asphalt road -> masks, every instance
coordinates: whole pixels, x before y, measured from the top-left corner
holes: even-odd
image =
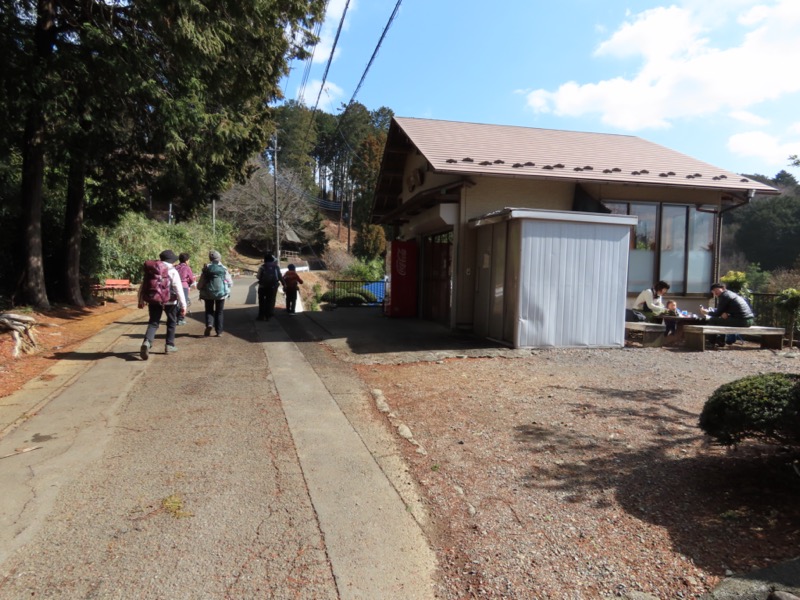
[[[222,337],[203,337],[202,314],[196,313],[178,331],[178,353],[165,355],[162,326],[148,362],[137,355],[145,327],[144,312],[133,322],[116,324],[97,341],[78,350],[66,361],[75,368],[66,374],[54,374],[45,393],[30,387],[5,404],[0,457],[28,447],[39,449],[0,459],[0,598],[309,598],[433,598],[436,563],[423,533],[424,516],[397,452],[395,439],[369,408],[370,396],[347,371],[334,368],[312,341],[294,343],[276,318],[268,323],[255,322],[255,291],[250,278],[239,279],[225,311],[226,327]],[[297,338],[313,340],[292,320]]]

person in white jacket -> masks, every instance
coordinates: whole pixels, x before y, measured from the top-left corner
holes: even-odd
[[[162,314],[166,314],[167,322],[166,342],[165,353],[168,354],[177,351],[175,344],[175,337],[178,319],[185,315],[187,306],[179,274],[173,265],[178,261],[178,256],[171,250],[164,250],[159,256],[159,260],[166,268],[169,281],[169,287],[168,298],[158,298],[159,292],[145,279],[139,289],[139,308],[143,308],[147,304],[149,312],[149,321],[143,342],[140,349],[140,355],[143,360],[147,360],[154,341],[156,332],[159,326]]]
[[[649,319],[654,316],[658,316],[666,311],[663,301],[663,297],[670,288],[669,284],[663,281],[659,281],[651,288],[645,289],[639,294],[634,303],[633,308],[645,314]]]

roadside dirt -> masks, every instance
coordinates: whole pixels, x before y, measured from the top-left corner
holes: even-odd
[[[0,334],[0,397],[8,396],[52,366],[56,353],[69,351],[113,322],[122,319],[131,312],[136,310],[136,294],[117,294],[114,300],[81,309],[70,307],[56,307],[46,312],[23,312],[38,321],[34,331],[37,342],[37,351],[32,354],[23,354],[16,359],[12,357],[14,342],[9,333]],[[6,312],[16,312],[12,309]]]

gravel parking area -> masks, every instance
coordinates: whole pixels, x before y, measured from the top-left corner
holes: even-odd
[[[494,351],[482,357],[473,353],[422,362],[412,354],[346,356],[370,388],[381,391],[398,421],[407,424],[424,453],[407,443],[407,460],[427,500],[432,519],[431,535],[444,571],[441,598],[699,598],[723,578],[797,557],[800,538],[800,481],[790,465],[799,456],[781,448],[746,444],[734,451],[710,445],[696,424],[706,398],[720,385],[746,375],[767,372],[800,372],[800,352],[775,352],[747,343],[720,351],[700,353],[664,348],[578,349]]]

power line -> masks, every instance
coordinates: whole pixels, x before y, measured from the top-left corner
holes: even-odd
[[[350,100],[337,121],[337,127],[332,138],[338,134],[353,156],[360,160],[363,164],[368,165],[364,159],[357,155],[356,151],[351,147],[341,131],[341,126],[344,116],[352,105],[365,80],[368,73],[394,20],[402,3],[402,0],[398,0],[387,22],[372,54],[366,66]]]
[[[326,65],[317,99],[311,113],[316,111],[326,82],[328,73],[332,62],[340,34],[341,33],[350,2],[350,0],[347,0],[340,20],[328,60]]]
[[[392,13],[383,31],[379,40],[367,65],[355,90],[348,104],[348,107],[354,101],[364,82],[368,72],[372,65],[383,42],[385,37],[395,18],[402,2],[402,0],[398,0]]]

